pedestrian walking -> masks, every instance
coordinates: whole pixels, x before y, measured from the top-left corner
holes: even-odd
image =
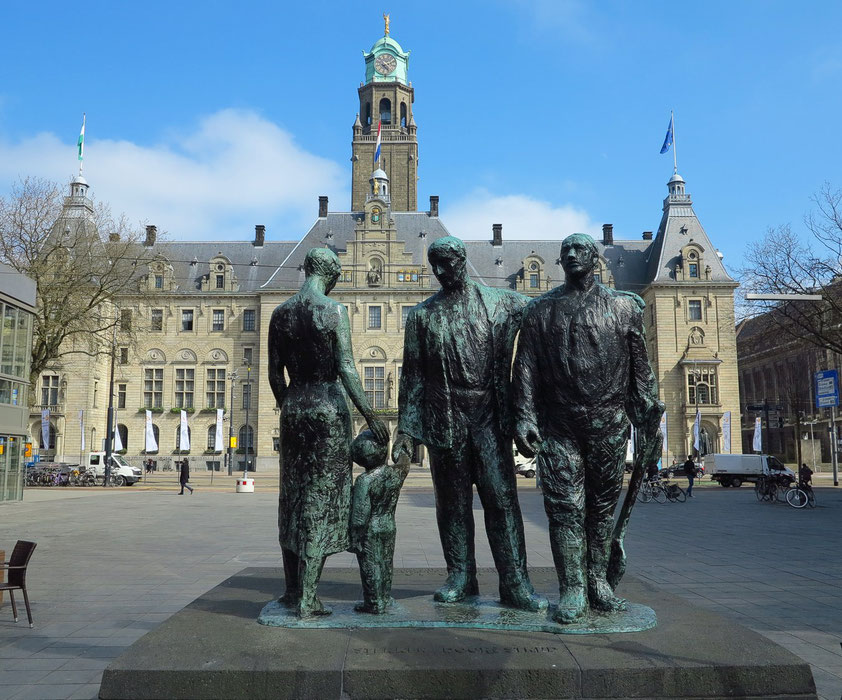
[[[688,486],[687,493],[688,497],[693,497],[692,491],[696,473],[696,466],[691,456],[688,456],[686,461],[683,466],[685,474],[688,479]]]
[[[180,475],[179,479],[181,487],[180,495],[183,495],[185,487],[189,490],[192,496],[194,489],[189,484],[189,460],[185,457],[180,464]]]

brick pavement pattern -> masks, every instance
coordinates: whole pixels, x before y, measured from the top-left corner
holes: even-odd
[[[103,669],[138,638],[220,581],[248,566],[280,566],[276,521],[277,496],[268,491],[247,495],[199,488],[194,496],[177,497],[175,489],[165,492],[130,488],[27,491],[24,503],[0,505],[0,545],[8,551],[18,538],[38,541],[28,577],[36,629],[13,623],[8,601],[0,609],[0,700],[96,698]],[[820,697],[830,700],[842,697],[842,556],[837,541],[842,490],[817,488],[818,509],[798,511],[784,505],[758,503],[751,489],[701,488],[686,504],[638,504],[628,538],[629,573],[655,583],[701,607],[721,613],[765,635],[811,663]],[[399,501],[395,567],[443,567],[431,490],[410,487]],[[552,566],[541,495],[522,479],[520,492],[530,566]],[[477,512],[477,565],[494,566]],[[331,556],[328,566],[356,567],[353,554]]]

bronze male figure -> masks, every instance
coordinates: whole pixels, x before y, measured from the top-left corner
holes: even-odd
[[[474,544],[473,488],[475,484],[482,504],[489,542],[499,576],[499,590],[502,603],[533,611],[547,607],[547,600],[535,594],[528,577],[522,519],[517,494],[513,456],[510,375],[513,346],[526,298],[512,291],[477,285],[467,276],[465,243],[450,235],[434,241],[428,252],[429,263],[443,289],[411,310],[406,325],[402,373],[400,382],[398,434],[393,447],[393,461],[409,453],[414,438],[429,448],[439,533],[448,570],[447,582],[433,596],[439,602],[456,602],[478,593]]]
[[[608,288],[594,280],[594,269],[598,261],[597,247],[591,237],[576,233],[562,241],[561,261],[566,277],[565,283],[531,302],[524,315],[513,372],[517,448],[528,457],[538,453],[538,467],[549,524],[551,546],[559,580],[560,600],[553,619],[561,623],[571,623],[591,609],[607,612],[623,609],[626,602],[614,595],[608,572],[614,513],[622,487],[629,421],[650,436],[663,411],[646,351],[643,324],[644,303],[637,295]]]
[[[341,268],[337,256],[327,248],[315,248],[308,252],[304,264],[306,279],[300,291],[275,309],[271,318],[268,342],[270,384],[281,412],[281,478],[278,519],[280,544],[282,549],[286,591],[280,601],[294,607],[300,617],[330,613],[315,595],[326,556],[348,549],[352,478],[350,451],[351,421],[345,396],[345,391],[365,418],[376,439],[385,445],[388,441],[388,430],[376,417],[365,396],[352,355],[349,320],[344,306],[327,298],[338,279]],[[284,371],[290,376],[287,386]]]

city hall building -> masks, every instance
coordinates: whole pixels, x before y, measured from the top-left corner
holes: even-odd
[[[234,468],[243,468],[247,446],[254,450],[251,464],[258,472],[278,466],[279,411],[267,379],[267,332],[272,311],[298,290],[304,279],[303,260],[309,248],[326,246],[337,253],[343,273],[331,297],[348,307],[357,367],[368,398],[395,434],[397,423],[397,390],[401,371],[404,327],[409,310],[439,288],[425,259],[429,245],[440,236],[457,235],[439,216],[439,198],[432,195],[419,211],[417,185],[419,138],[413,111],[415,93],[409,78],[409,55],[387,32],[365,55],[365,80],[358,90],[358,111],[352,127],[351,201],[349,209],[321,197],[313,204],[314,224],[295,240],[275,240],[258,224],[251,241],[203,242],[157,240],[156,227],[148,226],[143,250],[150,260],[138,278],[138,295],[117,299],[124,328],[143,329],[137,344],[117,344],[114,389],[117,433],[129,461],[167,460],[189,453],[194,468],[223,469],[225,446],[217,439],[216,410],[224,408],[226,443],[230,425],[238,439]],[[620,239],[610,224],[603,225],[597,279],[604,285],[641,294],[647,305],[645,320],[649,354],[667,410],[666,460],[681,459],[692,449],[694,416],[700,411],[703,442],[708,451],[740,451],[739,429],[727,445],[729,418],[740,426],[734,319],[734,282],[696,215],[683,179],[676,173],[668,181],[658,230]],[[106,429],[110,360],[105,356],[60,361],[41,376],[30,422],[31,433],[44,458],[77,461],[82,451],[82,434],[89,449],[100,448]],[[494,225],[487,240],[467,240],[469,274],[480,284],[509,288],[536,297],[564,281],[559,255],[561,240],[574,231],[535,231],[535,240],[508,240],[500,225]],[[75,179],[62,216],[76,219],[92,215],[87,182]],[[149,455],[144,453],[146,410],[151,411],[158,451]],[[178,439],[181,409],[188,412],[190,451],[183,450]],[[42,409],[50,410],[49,445],[40,440]],[[373,169],[378,122],[382,127],[382,157]],[[423,447],[414,456],[423,460]]]

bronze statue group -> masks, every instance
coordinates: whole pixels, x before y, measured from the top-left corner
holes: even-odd
[[[636,295],[601,286],[593,277],[599,254],[592,238],[576,233],[563,241],[560,256],[566,279],[560,286],[533,300],[514,291],[479,285],[468,277],[465,245],[451,235],[437,240],[428,249],[429,264],[442,289],[411,310],[406,323],[397,433],[388,465],[388,431],[368,403],[353,360],[349,320],[344,306],[328,298],[340,275],[339,259],[327,248],[310,249],[304,262],[306,280],[300,291],[273,311],[269,333],[269,379],[281,412],[281,481],[279,505],[279,538],[283,556],[286,590],[281,600],[302,617],[330,613],[315,594],[326,556],[348,550],[358,553],[364,597],[358,611],[380,615],[389,609],[395,534],[395,509],[415,440],[428,448],[439,532],[448,576],[433,598],[440,603],[456,603],[479,593],[474,544],[473,487],[480,497],[502,605],[537,612],[548,608],[547,598],[535,592],[529,578],[513,456],[513,439],[522,454],[537,457],[560,596],[551,618],[566,625],[590,613],[622,611],[626,603],[613,592],[625,564],[614,515],[621,494],[629,421],[641,431],[644,454],[661,456],[658,426],[663,410],[644,344],[642,300]],[[353,442],[346,393],[369,425]],[[352,460],[367,469],[352,486]]]

